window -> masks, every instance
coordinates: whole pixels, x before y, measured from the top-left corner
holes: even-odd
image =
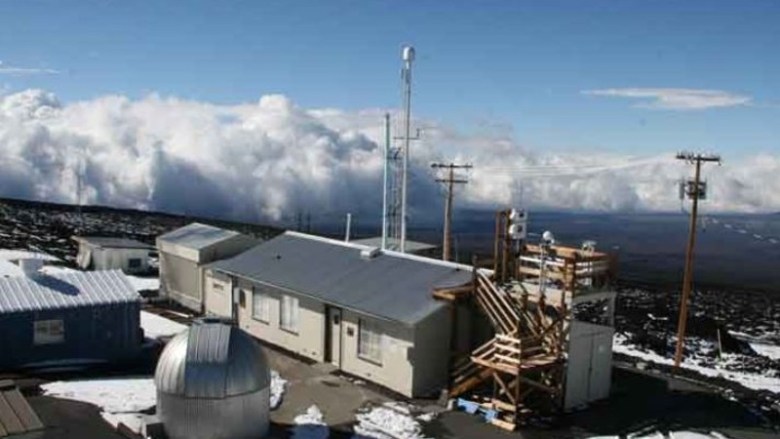
[[[64,322],[60,319],[55,320],[40,320],[34,322],[34,344],[38,345],[62,343],[64,340]]]
[[[286,296],[282,296],[281,309],[280,327],[285,330],[297,333],[298,329],[298,320],[299,302],[297,298],[284,295]]]
[[[252,300],[253,312],[253,318],[259,321],[266,323],[270,323],[271,307],[271,300],[268,294],[258,289],[253,289],[253,296]]]
[[[359,357],[375,363],[381,364],[382,360],[382,352],[383,336],[377,324],[373,322],[361,319],[358,322],[359,327],[358,334],[358,355]]]
[[[141,259],[139,258],[132,258],[128,259],[128,267],[131,269],[136,269],[141,268]]]
[[[217,292],[222,292],[224,291],[224,287],[222,284],[215,281],[216,282],[212,282],[212,289]]]

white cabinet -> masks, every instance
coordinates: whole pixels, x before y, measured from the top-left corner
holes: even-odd
[[[576,321],[572,321],[570,331],[569,347],[565,388],[565,401],[564,408],[568,410],[609,396],[611,382],[612,360],[612,343],[614,331],[612,327]]]

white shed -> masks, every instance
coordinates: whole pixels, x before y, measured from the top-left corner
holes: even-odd
[[[136,240],[123,238],[87,236],[77,236],[72,238],[80,245],[77,257],[77,263],[80,268],[87,270],[107,270],[118,269],[128,274],[144,273],[149,271],[149,260],[150,252],[154,251],[154,247]]]
[[[193,223],[159,236],[156,242],[159,255],[160,295],[175,301],[195,311],[201,312],[203,307],[203,272],[202,267],[206,264],[236,255],[258,243],[254,238],[237,232],[199,223]]]

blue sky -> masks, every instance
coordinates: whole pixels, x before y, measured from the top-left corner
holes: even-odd
[[[398,75],[400,44],[413,43],[417,49],[414,110],[417,116],[439,120],[467,131],[509,126],[520,143],[537,150],[597,150],[646,155],[684,148],[718,150],[728,159],[761,152],[779,153],[780,139],[780,2],[548,1],[281,1],[221,2],[0,1],[0,90],[10,92],[35,86],[55,93],[64,103],[112,93],[140,97],[150,92],[218,103],[251,102],[268,93],[284,93],[301,106],[352,109],[397,106],[400,99]],[[657,96],[672,100],[660,105],[652,103]],[[697,90],[712,90],[718,93],[701,95]]]

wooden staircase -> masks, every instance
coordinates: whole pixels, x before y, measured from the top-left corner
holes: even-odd
[[[493,386],[492,397],[482,403],[502,414],[491,422],[504,428],[513,429],[522,418],[532,412],[523,401],[533,393],[543,392],[554,398],[560,397],[560,387],[550,372],[561,367],[563,363],[562,350],[557,347],[558,338],[550,336],[559,326],[559,321],[544,302],[544,298],[529,299],[527,294],[518,296],[498,285],[489,275],[475,268],[472,297],[492,325],[496,334],[491,339],[474,350],[469,357],[461,358],[453,365],[450,386],[450,397],[457,397],[491,382]]]

